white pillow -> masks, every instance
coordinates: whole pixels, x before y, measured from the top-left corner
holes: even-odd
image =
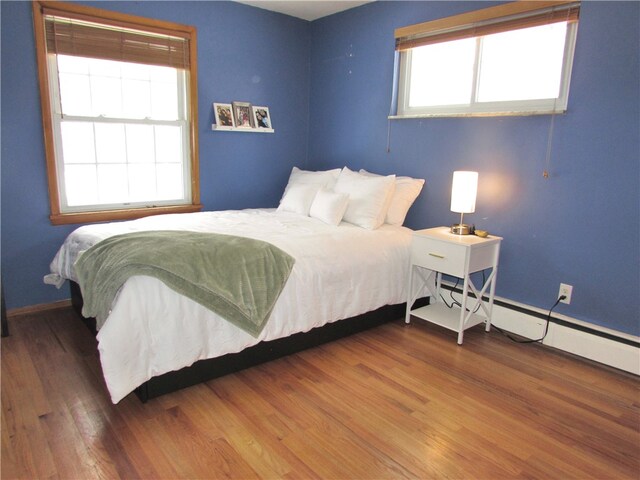
[[[337,169],[322,171],[308,171],[302,170],[297,167],[293,167],[286,188],[293,184],[299,184],[316,185],[320,187],[324,186],[330,189],[334,186],[336,181],[342,169]]]
[[[396,176],[395,188],[388,211],[386,216],[385,223],[400,226],[402,225],[410,208],[421,191],[425,182],[425,179],[417,179],[405,176]],[[380,176],[361,169],[359,173],[373,177]]]
[[[303,215],[308,216],[312,204],[320,187],[313,185],[309,185],[301,183],[297,184],[293,184],[289,185],[284,194],[276,211],[281,211],[297,213]]]
[[[288,192],[292,186],[297,185],[311,186],[315,187],[314,196],[321,187],[333,188],[334,185],[340,173],[341,169],[336,169],[324,171],[306,171],[293,166],[288,182],[280,202],[282,204]],[[298,203],[301,201],[297,193],[287,204],[284,208],[284,211],[294,211],[308,216],[310,206],[313,200],[313,196],[308,204],[302,205]]]
[[[383,224],[388,210],[395,186],[395,175],[371,177],[360,174],[344,167],[333,190],[339,193],[349,194],[349,203],[343,219],[347,222],[372,230],[377,228]]]
[[[310,209],[309,215],[331,225],[338,225],[341,221],[347,209],[349,201],[349,197],[347,194],[330,191],[323,188],[317,192]]]

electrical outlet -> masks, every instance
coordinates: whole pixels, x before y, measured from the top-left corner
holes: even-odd
[[[562,300],[561,299],[561,303],[570,304],[571,302],[572,291],[573,287],[572,285],[564,284],[561,283],[560,286],[558,297],[563,296],[563,294],[566,298]]]

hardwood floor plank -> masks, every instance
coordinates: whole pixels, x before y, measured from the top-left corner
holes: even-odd
[[[75,427],[75,423],[66,409],[61,411],[55,411],[42,416],[41,420],[48,439],[48,444],[53,456],[57,472],[63,472],[69,478],[91,478],[97,475],[95,473],[94,463],[91,456],[87,456],[83,440],[81,436]]]
[[[182,396],[180,402],[183,406],[185,414],[189,416],[190,421],[200,429],[206,432],[208,436],[226,440],[234,451],[256,472],[258,477],[273,476],[281,477],[290,472],[290,467],[269,449],[265,447],[264,439],[254,434],[251,429],[246,427],[244,420],[239,420],[226,427],[222,427],[217,424],[211,414],[211,405],[209,401],[211,391],[204,385],[198,385],[192,390],[201,390],[197,396],[195,392],[185,391],[175,393]],[[227,401],[220,403],[226,407],[230,405]],[[270,438],[266,443],[273,442]]]
[[[640,382],[638,377],[538,345],[518,345],[495,332],[487,334],[480,327],[466,331],[464,346],[458,346],[452,333],[420,321],[405,325],[401,320],[359,334],[142,403],[132,394],[116,405],[111,405],[102,377],[95,339],[68,308],[14,317],[11,336],[2,339],[1,478],[57,478],[64,479],[119,478],[173,479],[182,478],[272,478],[295,479],[351,478],[606,479],[637,479],[640,471]]]
[[[417,422],[411,419],[411,428],[404,428],[396,423],[390,416],[385,404],[373,408],[366,398],[355,396],[342,384],[337,385],[333,384],[318,385],[310,380],[303,385],[308,388],[295,392],[300,398],[299,402],[314,405],[323,412],[329,412],[333,417],[338,419],[343,425],[374,448],[386,454],[400,463],[417,477],[422,478],[431,478],[438,472],[424,464],[422,456],[424,447],[421,443]],[[299,360],[295,365],[301,365]]]
[[[9,467],[13,469],[18,477],[27,478],[49,477],[56,473],[55,463],[39,420],[41,415],[50,409],[35,369],[22,338],[11,338],[10,342],[3,342],[2,354],[2,404],[3,428],[8,428],[4,443],[5,450],[10,452],[7,456]]]
[[[493,399],[487,396],[491,391],[477,385],[474,391],[480,400],[484,395],[487,400],[477,405],[485,405],[488,410],[497,400],[503,409],[512,409],[509,418],[518,419],[519,425],[513,425],[511,429],[519,428],[523,424],[527,426],[525,437],[540,432],[542,438],[547,438],[555,450],[571,447],[564,456],[571,458],[577,463],[588,466],[582,470],[578,470],[580,476],[595,478],[602,477],[604,472],[593,474],[595,466],[589,466],[593,451],[589,448],[585,448],[584,442],[576,442],[577,435],[566,435],[565,428],[574,428],[574,422],[581,422],[583,411],[576,416],[571,409],[561,405],[547,405],[543,398],[536,397],[534,390],[525,389],[523,394],[521,388],[506,390],[501,386],[498,395]],[[469,378],[464,381],[474,383],[479,374],[483,384],[491,385],[492,376],[489,369],[474,371],[473,369],[468,372]],[[523,379],[504,376],[508,382],[519,384]],[[483,427],[485,431],[496,421],[487,419]],[[457,376],[468,375],[453,370],[451,374]],[[479,411],[473,411],[473,417],[481,416]],[[606,430],[602,429],[600,436],[607,436]],[[589,429],[588,424],[584,423],[581,428]],[[634,462],[637,465],[637,446]],[[608,447],[603,445],[600,453]],[[564,466],[571,469],[571,463]],[[543,375],[536,375],[544,380]],[[465,412],[458,408],[459,413]],[[477,360],[471,363],[477,365]],[[562,412],[557,415],[553,412]],[[493,377],[494,383],[497,378]]]
[[[172,432],[167,428],[170,422],[165,419],[165,415],[150,418],[145,421],[145,430],[162,452],[164,457],[169,461],[171,469],[177,474],[173,477],[168,478],[198,478],[197,464],[193,463],[191,457],[192,453],[188,447],[191,446],[190,442],[183,440]]]
[[[120,438],[124,448],[130,455],[136,466],[136,470],[141,471],[141,478],[180,478],[167,454],[161,447],[155,434],[151,434],[149,420],[161,414],[152,408],[148,410],[154,410],[154,415],[145,415],[141,413],[147,410],[143,408],[134,408],[142,405],[137,398],[127,398],[117,406],[123,420],[127,425],[127,430],[118,430]],[[141,464],[139,457],[143,459]]]
[[[51,410],[42,380],[38,373],[33,359],[27,346],[27,342],[23,338],[5,337],[3,340],[2,357],[1,355],[3,370],[7,372],[7,388],[15,398],[28,397],[29,401],[31,407],[37,415],[45,414]]]

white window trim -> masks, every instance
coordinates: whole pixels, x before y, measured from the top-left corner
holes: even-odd
[[[58,77],[57,56],[53,54],[48,54],[49,83],[52,105],[51,112],[52,116],[53,136],[56,159],[56,164],[60,211],[62,214],[104,211],[133,208],[149,208],[178,205],[190,205],[192,201],[191,183],[189,127],[188,118],[188,108],[185,94],[180,96],[178,103],[178,120],[160,120],[125,118],[98,116],[63,115],[61,109],[61,100]],[[183,198],[167,200],[92,204],[70,206],[67,201],[64,170],[64,157],[62,143],[61,125],[63,121],[73,121],[93,123],[108,123],[180,126],[182,134],[182,148]],[[186,78],[189,72],[178,73],[177,92],[185,92],[189,84]]]
[[[474,102],[477,95],[477,80],[479,73],[477,62],[479,56],[476,48],[476,63],[474,67],[474,74],[472,98],[471,104],[463,104],[422,107],[409,107],[409,98],[411,71],[411,49],[400,52],[397,114],[387,117],[391,119],[449,117],[515,116],[523,116],[565,113],[568,107],[569,90],[577,33],[578,22],[568,22],[567,27],[560,90],[558,98],[493,102]],[[476,37],[479,45],[480,37]]]

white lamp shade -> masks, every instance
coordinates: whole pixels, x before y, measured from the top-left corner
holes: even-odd
[[[478,176],[478,172],[466,171],[454,171],[453,176],[451,200],[451,211],[459,213],[471,213],[475,212],[475,207],[477,192]]]

